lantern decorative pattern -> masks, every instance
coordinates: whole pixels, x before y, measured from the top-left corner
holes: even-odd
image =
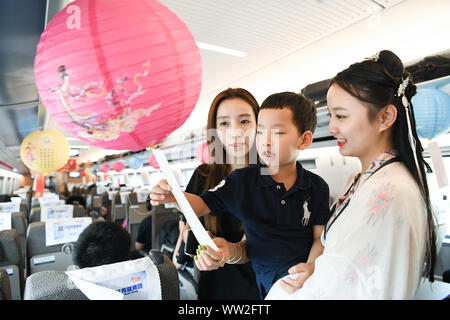
[[[432,88],[419,88],[412,100],[413,107],[416,123],[416,129],[419,137],[431,139],[448,132],[450,128],[450,96],[445,92],[441,90]]]
[[[35,131],[28,135],[22,142],[20,149],[20,156],[25,165],[32,170],[42,173],[45,175],[57,170],[64,166],[69,158],[70,148],[66,138],[60,133],[54,130],[47,130],[45,131]]]
[[[169,9],[155,0],[136,0],[132,2],[117,0],[77,0],[68,5],[80,9],[75,11],[64,9],[55,15],[41,36],[35,59],[35,74],[36,84],[43,104],[55,120],[70,133],[87,143],[107,149],[136,151],[160,142],[186,121],[195,106],[201,90],[202,73],[200,52],[191,33],[183,22]],[[68,28],[68,21],[76,18],[69,14],[78,14],[79,22]]]
[[[135,157],[129,159],[127,163],[130,168],[135,169],[140,169],[142,167],[143,163],[143,162],[140,157],[135,156]]]

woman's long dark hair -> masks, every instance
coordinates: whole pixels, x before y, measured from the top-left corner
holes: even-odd
[[[228,88],[217,95],[212,102],[209,112],[206,129],[207,129],[207,140],[210,162],[211,163],[200,166],[198,169],[199,174],[206,177],[205,183],[203,191],[209,190],[217,185],[222,179],[229,174],[230,168],[230,164],[227,163],[227,157],[226,150],[219,141],[215,141],[217,136],[212,129],[217,129],[217,112],[222,102],[229,99],[240,99],[248,103],[251,107],[257,120],[259,109],[259,104],[252,94],[248,91],[242,88]],[[208,215],[204,217],[206,228],[216,234],[220,233],[221,229],[220,221],[216,220],[221,216],[214,216]],[[218,159],[220,155],[215,153],[216,149],[212,147],[221,146],[223,149],[221,154],[223,158],[222,159]],[[254,142],[247,156],[257,154],[255,144]]]
[[[434,279],[434,267],[436,259],[436,236],[435,225],[430,202],[429,191],[424,168],[426,164],[422,156],[423,149],[416,131],[416,126],[411,99],[416,93],[416,87],[410,74],[406,71],[400,58],[391,51],[383,50],[373,58],[353,64],[348,68],[337,74],[330,82],[330,86],[336,84],[350,94],[365,103],[368,107],[370,122],[374,119],[379,111],[387,105],[392,104],[397,108],[397,118],[393,126],[393,142],[399,158],[405,165],[415,180],[423,196],[427,211],[427,228],[426,251],[424,274],[432,283]],[[406,110],[402,103],[402,96],[397,95],[398,86],[409,76],[409,83],[404,93],[410,105],[410,119],[413,136],[416,142],[416,154],[419,165],[419,172],[415,163],[414,156],[408,137],[408,127]]]

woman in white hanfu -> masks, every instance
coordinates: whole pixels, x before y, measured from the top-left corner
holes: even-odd
[[[423,276],[433,282],[433,270],[436,255],[434,222],[431,210],[421,145],[417,136],[411,100],[416,91],[410,74],[405,70],[401,61],[394,53],[385,50],[370,58],[352,65],[331,80],[327,100],[330,116],[329,131],[337,140],[340,153],[344,156],[358,157],[361,163],[362,171],[353,180],[346,193],[333,204],[331,217],[322,235],[322,242],[325,248],[322,255],[315,260],[314,271],[304,283],[302,288],[294,291],[292,284],[297,277],[306,277],[293,268],[289,271],[290,275],[277,281],[265,299],[413,299]]]

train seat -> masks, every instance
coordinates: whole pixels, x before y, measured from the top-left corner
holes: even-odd
[[[10,283],[9,277],[7,271],[3,269],[0,269],[0,300],[12,300],[11,288]],[[1,256],[1,252],[0,254]]]
[[[11,228],[17,230],[19,236],[20,246],[22,254],[22,258],[24,262],[26,258],[26,242],[27,224],[24,213],[22,212],[16,212],[11,214]]]
[[[129,201],[130,205],[137,205],[138,203],[137,195],[136,192],[131,192],[128,196]]]
[[[132,205],[131,204],[126,212],[127,226],[127,230],[130,234],[131,238],[131,246],[133,250],[137,236],[139,231],[139,227],[142,221],[147,217],[152,214],[152,211],[148,211],[144,202],[140,204]]]
[[[85,207],[81,206],[83,205],[78,205],[74,204],[73,207],[73,216],[74,218],[81,217],[85,217],[87,216],[86,212]]]
[[[34,222],[40,222],[41,210],[40,206],[36,206],[31,209],[29,217],[29,222],[30,224]]]
[[[27,205],[26,200],[22,199],[21,203],[20,204],[20,211],[24,213],[25,220],[28,221],[29,217],[29,210]]]
[[[12,299],[15,300],[20,300],[22,296],[24,288],[24,263],[20,246],[19,234],[16,229],[13,229],[0,231],[0,248],[1,246],[0,268],[5,270],[9,277],[10,282]]]
[[[164,205],[159,205],[152,210],[152,248],[159,250],[161,245],[160,234],[162,229],[164,225],[167,221],[178,221],[180,218],[180,213],[175,207],[171,208]]]
[[[66,273],[62,271],[43,271],[31,275],[27,280],[25,288],[24,300],[88,300],[87,296],[79,289],[77,288]],[[161,296],[162,300],[179,300],[180,297],[178,273],[174,265],[170,259],[162,254],[158,251],[152,250],[149,257],[151,258],[157,269],[159,276],[159,284],[161,288]],[[119,263],[122,269],[124,263],[131,264],[137,261],[132,259],[131,261],[121,262],[109,265],[107,266],[113,267]],[[89,268],[91,269],[100,268],[100,267]],[[149,259],[146,257],[143,259]]]
[[[115,222],[121,225],[122,225],[126,215],[126,210],[125,205],[122,201],[119,193],[116,193],[113,197],[111,208],[111,221]]]
[[[46,270],[55,270],[64,271],[73,264],[72,258],[73,246],[71,242],[52,245],[47,246],[46,243],[45,222],[34,222],[29,225],[27,233],[27,252],[28,274],[32,274],[38,272]]]

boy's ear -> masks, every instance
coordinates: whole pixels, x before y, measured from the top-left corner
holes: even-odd
[[[312,132],[308,130],[307,130],[300,136],[299,141],[298,149],[301,150],[303,150],[310,146],[312,144],[313,136]]]

